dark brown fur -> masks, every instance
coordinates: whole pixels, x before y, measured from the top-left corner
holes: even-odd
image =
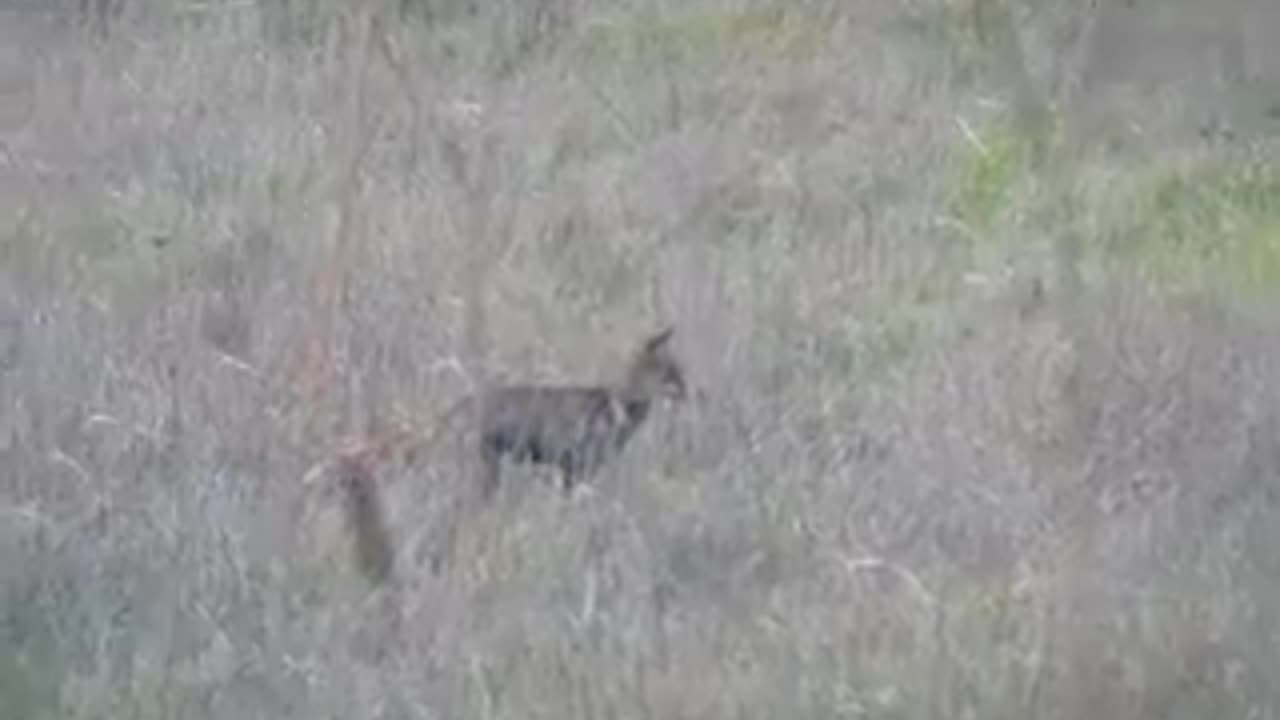
[[[683,372],[667,347],[673,331],[669,328],[645,340],[633,356],[624,376],[617,384],[593,386],[552,386],[512,385],[496,387],[460,402],[442,416],[428,437],[407,426],[397,426],[340,450],[336,459],[344,509],[355,540],[355,562],[360,571],[375,585],[385,584],[394,571],[395,556],[372,466],[386,458],[403,454],[411,458],[455,418],[466,418],[462,434],[469,440],[468,455],[479,462],[481,499],[488,502],[499,488],[503,461],[558,467],[565,492],[592,475],[622,450],[646,419],[654,402],[665,396],[681,401],[687,393]]]
[[[478,403],[478,423],[474,430],[475,451],[479,456],[481,492],[485,499],[491,498],[500,485],[502,460],[558,467],[563,488],[568,491],[598,471],[601,466],[621,451],[649,414],[653,402],[663,396],[682,400],[687,393],[683,373],[667,346],[674,330],[669,328],[644,341],[634,355],[622,381],[615,386],[547,386],[513,385],[494,388],[482,394]]]

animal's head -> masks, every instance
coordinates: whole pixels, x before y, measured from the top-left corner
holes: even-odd
[[[679,401],[684,400],[687,394],[687,389],[682,369],[670,349],[669,343],[674,331],[671,326],[644,341],[634,356],[627,376],[626,389],[633,398],[646,400],[661,397],[666,397]]]

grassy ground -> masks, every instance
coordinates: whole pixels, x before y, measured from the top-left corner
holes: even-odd
[[[9,0],[0,6],[0,703],[13,718],[916,718],[1280,718],[1280,318],[1280,174],[1273,135],[1280,93],[1249,28],[1271,9],[1237,0],[1229,16],[1156,12],[1152,23],[999,0],[614,2],[376,2],[378,22],[340,2],[126,3],[102,28],[79,27],[70,8]],[[457,517],[453,501],[466,486],[447,450],[377,469],[396,555],[396,583],[374,590],[356,571],[340,498],[307,475],[345,440],[405,417],[425,424],[473,385],[497,378],[560,381],[610,377],[637,339],[669,321],[695,393],[687,406],[662,409],[592,491],[569,500],[531,479],[486,512]],[[1227,69],[1201,83],[1122,72],[1170,37],[1207,53],[1228,37]],[[433,575],[429,559],[450,522],[460,528],[455,564]]]

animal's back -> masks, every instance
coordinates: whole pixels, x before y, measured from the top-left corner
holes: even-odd
[[[481,431],[488,437],[501,436],[514,443],[520,438],[537,439],[544,443],[571,442],[582,435],[585,426],[609,410],[612,400],[607,390],[597,387],[575,386],[546,386],[516,385],[501,388],[491,392],[485,398]]]

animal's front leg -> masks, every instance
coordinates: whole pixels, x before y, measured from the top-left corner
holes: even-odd
[[[566,497],[571,495],[578,481],[577,472],[571,463],[563,463],[561,466],[561,488],[563,493]]]
[[[497,491],[500,483],[501,465],[501,450],[487,443],[482,446],[480,453],[480,469],[479,467],[482,499],[487,502],[493,498]]]

